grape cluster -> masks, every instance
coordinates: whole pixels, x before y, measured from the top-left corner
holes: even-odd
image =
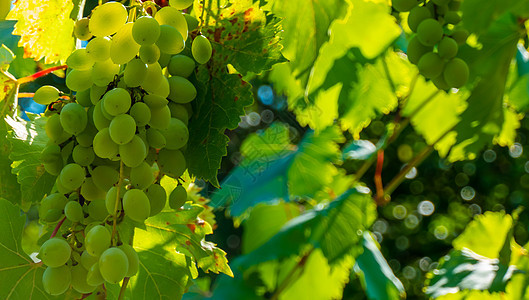
[[[469,69],[465,61],[457,57],[459,46],[465,44],[469,33],[463,29],[457,29],[456,25],[460,24],[461,18],[458,12],[460,8],[460,0],[431,0],[427,1],[409,0],[393,0],[393,9],[402,12],[409,12],[407,20],[409,27],[415,34],[409,42],[407,53],[409,61],[418,66],[419,72],[425,77],[431,80],[439,89],[460,88],[468,81]]]
[[[191,0],[173,0],[171,6],[163,7],[151,16],[143,9],[138,10],[140,16],[131,20],[132,15],[120,2],[108,2],[95,8],[90,17],[79,20],[74,27],[74,34],[79,39],[88,41],[86,48],[75,50],[67,59],[66,85],[76,95],[65,100],[60,91],[52,86],[43,86],[35,92],[34,101],[48,106],[45,129],[50,141],[40,156],[46,171],[57,177],[54,192],[41,201],[39,212],[41,220],[46,223],[69,222],[69,230],[59,237],[55,236],[44,242],[38,256],[47,267],[42,278],[45,290],[51,295],[60,295],[71,287],[79,293],[90,293],[103,283],[118,283],[126,277],[134,276],[138,270],[138,256],[132,246],[123,243],[114,225],[127,218],[140,223],[162,211],[166,204],[166,192],[159,182],[163,175],[179,179],[186,169],[186,161],[183,154],[189,137],[187,124],[192,112],[191,104],[198,92],[188,77],[194,72],[196,62],[204,65],[212,56],[212,48],[208,39],[200,35],[194,38],[191,47],[192,57],[180,54],[184,50],[188,34],[199,22],[179,10],[191,5]],[[187,190],[180,184],[169,194],[169,207],[179,209],[187,200]]]

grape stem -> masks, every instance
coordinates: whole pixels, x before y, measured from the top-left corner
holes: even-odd
[[[116,199],[113,214],[113,224],[112,235],[111,240],[114,246],[116,246],[117,242],[115,238],[116,233],[117,217],[117,213],[120,200],[121,187],[123,182],[123,163],[124,162],[120,161],[120,167],[119,180],[117,188]]]
[[[125,277],[122,283],[122,284],[118,298],[118,300],[123,300],[124,298],[126,287],[129,281],[130,277]]]
[[[66,219],[66,217],[63,217],[58,223],[54,229],[50,237],[50,239],[56,236],[57,233],[62,225]]]
[[[271,297],[270,300],[275,300],[279,299],[280,294],[294,281],[297,280],[295,279],[301,275],[302,275],[304,268],[309,257],[312,253],[314,249],[315,248],[311,248],[308,252],[304,254],[296,265],[289,272]],[[301,269],[300,273],[297,271]]]
[[[21,78],[16,81],[20,84],[21,84],[33,81],[36,79],[46,75],[57,70],[65,69],[69,66],[65,65],[59,65],[61,66],[57,66],[53,67],[40,71],[28,76],[24,77]]]

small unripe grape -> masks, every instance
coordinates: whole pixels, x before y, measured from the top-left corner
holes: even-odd
[[[146,134],[147,141],[150,146],[151,147],[157,149],[161,149],[165,147],[167,143],[165,136],[160,132],[160,130],[153,128],[148,128]]]
[[[72,222],[79,222],[83,220],[84,216],[82,208],[78,201],[69,201],[66,205],[64,209],[66,218]]]
[[[86,250],[82,252],[81,257],[81,264],[87,271],[99,260],[98,257],[92,256],[86,251]]]
[[[104,251],[110,247],[111,240],[111,236],[109,231],[105,227],[100,225],[96,225],[86,234],[85,243],[86,247],[86,251],[92,256],[99,257]]]
[[[131,189],[126,192],[123,198],[123,207],[126,215],[133,220],[139,222],[144,222],[150,215],[150,203],[148,198],[146,194],[142,190],[136,189]]]
[[[45,147],[41,153],[40,158],[40,159],[43,163],[47,163],[51,164],[60,162],[61,164],[63,160],[62,158],[61,151],[61,150],[59,146],[55,144],[51,144]]]
[[[98,261],[97,260],[90,268],[87,275],[87,283],[90,285],[97,286],[103,284],[105,280],[102,276],[100,270]]]
[[[455,11],[449,11],[445,13],[444,18],[444,19],[447,24],[457,25],[461,20],[461,16]]]
[[[152,64],[158,61],[160,57],[160,51],[157,45],[155,44],[151,44],[153,45],[142,45],[139,50],[139,54],[141,61],[145,63],[146,64]]]
[[[86,89],[88,90],[81,91],[76,93],[75,95],[75,99],[77,103],[84,107],[91,107],[92,105],[90,97],[90,89]]]
[[[91,147],[93,142],[93,139],[97,133],[98,132],[95,126],[91,123],[94,123],[89,121],[93,119],[93,115],[91,118],[89,115],[88,120],[89,120],[87,126],[83,132],[76,136],[76,139],[80,146],[85,147]]]
[[[115,117],[111,122],[109,128],[109,132],[112,139],[115,143],[119,145],[123,145],[129,143],[135,135],[136,129],[136,123],[133,117],[127,114],[122,114]]]
[[[158,160],[157,162],[159,166],[161,171],[165,174],[173,178],[178,178],[183,175],[186,168],[186,162],[184,157],[181,151],[177,150],[161,149],[158,154]]]
[[[95,153],[91,147],[84,147],[80,145],[76,145],[78,146],[75,146],[72,152],[72,157],[75,163],[76,163],[82,166],[86,166],[90,165],[93,161],[95,157]]]
[[[89,70],[94,64],[94,60],[87,54],[86,49],[82,48],[83,49],[77,49],[69,55],[69,56],[66,61],[66,63],[70,68],[78,70]]]
[[[137,126],[144,126],[148,124],[151,118],[151,112],[149,107],[143,102],[137,102],[131,107],[130,112],[130,116],[132,116],[133,117],[135,121]]]
[[[162,211],[165,206],[166,201],[167,197],[165,189],[158,184],[152,184],[146,189],[145,193],[149,199],[151,211],[150,212],[150,216],[152,216],[156,215]]]
[[[108,158],[110,159],[116,156],[119,152],[118,145],[114,142],[110,136],[108,128],[104,128],[98,132],[94,138],[93,144],[93,148],[96,155],[102,158]]]
[[[110,59],[110,52],[111,42],[109,38],[105,37],[96,37],[89,42],[86,47],[86,51],[89,56],[95,61],[105,61],[109,59]]]
[[[53,86],[47,85],[40,87],[35,93],[33,99],[36,103],[44,105],[48,105],[53,102],[58,100],[59,98],[59,90]]]
[[[160,25],[169,25],[177,29],[181,35],[184,41],[187,39],[188,33],[188,29],[187,22],[185,18],[181,12],[173,7],[167,6],[164,7],[156,13],[155,17]]]
[[[187,126],[189,118],[188,112],[184,105],[171,102],[167,105],[170,109],[172,118],[175,118],[180,120]]]
[[[73,189],[68,188],[62,185],[62,184],[59,177],[57,177],[55,182],[55,186],[56,186],[59,193],[62,194],[67,194],[73,191]],[[59,174],[60,176],[60,171]],[[62,172],[62,169],[61,170]]]
[[[443,30],[441,24],[437,21],[433,19],[427,19],[422,21],[417,28],[417,36],[419,40],[423,45],[428,46],[433,46],[438,43],[441,39],[443,35]]]
[[[400,12],[405,12],[409,11],[418,4],[418,1],[416,0],[392,0],[392,5],[394,9]]]
[[[134,23],[128,23],[121,27],[118,31],[115,36],[113,36],[111,43],[110,52],[110,56],[112,60],[115,64],[125,64],[131,60],[135,57],[139,50],[140,46],[134,39],[132,35],[132,28]]]
[[[101,131],[102,130],[109,127],[110,123],[110,120],[104,116],[103,111],[103,101],[99,101],[95,106],[94,108],[93,115],[93,122],[97,130]]]
[[[55,267],[47,267],[42,276],[42,280],[43,286],[46,292],[51,295],[60,295],[64,293],[69,288],[71,281],[71,272],[69,267],[65,265],[59,267],[53,268]]]
[[[71,272],[72,279],[71,280],[72,288],[80,293],[84,294],[93,292],[96,288],[96,286],[91,285],[87,283],[87,279],[88,271],[80,264],[77,265],[72,267]]]
[[[76,135],[82,132],[86,127],[88,121],[86,112],[84,107],[77,103],[69,103],[63,107],[60,113],[60,121],[63,128],[68,133]]]
[[[448,85],[455,88],[459,88],[466,84],[468,80],[469,76],[469,70],[468,66],[464,60],[458,58],[454,58],[446,64],[445,71],[444,69],[443,75],[445,80]]]
[[[142,16],[135,21],[132,30],[132,34],[135,41],[140,45],[149,45],[154,44],[157,40],[160,34],[160,27],[157,20],[149,16]]]
[[[161,108],[156,109],[152,108],[151,109],[151,118],[149,122],[149,125],[153,128],[159,129],[162,130],[168,128],[170,124],[171,118],[171,113],[169,107],[166,105]]]
[[[188,29],[189,32],[195,30],[197,27],[198,29],[199,22],[196,18],[188,14],[184,14],[186,13],[183,14],[185,18],[187,23]]]
[[[85,41],[89,40],[93,35],[92,34],[89,30],[89,19],[87,18],[84,18],[77,20],[74,26],[74,34],[77,39]]]
[[[83,182],[85,178],[85,172],[84,168],[79,165],[74,163],[70,163],[64,167],[59,176],[61,184],[67,188],[74,190],[80,187]]]
[[[169,61],[172,56],[171,54],[164,53],[160,51],[160,58],[158,60],[159,65],[163,68],[167,66],[169,62]]]
[[[92,71],[90,70],[85,70],[83,71],[74,69],[69,72],[66,76],[66,85],[70,90],[75,91],[82,91],[88,89],[93,84],[92,79]]]
[[[161,83],[162,78],[165,77],[163,74],[161,66],[157,63],[152,63],[154,64],[147,65],[147,71],[146,76],[141,86],[144,89],[148,92],[151,93],[157,89],[158,89]]]
[[[104,191],[108,191],[111,187],[119,181],[119,173],[114,168],[107,166],[99,166],[94,168],[92,172],[92,177],[96,186],[100,189]]]
[[[464,29],[460,29],[462,30],[457,30],[453,32],[450,36],[459,44],[457,45],[461,45],[465,44],[467,39],[469,35],[468,31]]]
[[[114,214],[114,210],[117,198],[117,187],[113,185],[108,191],[105,198],[105,204],[108,214],[112,215]],[[123,185],[120,189],[120,202],[123,197],[126,191],[124,186]],[[118,208],[117,206],[118,211],[121,210],[121,206],[118,202]]]
[[[89,28],[91,33],[97,37],[107,36],[111,35],[115,33],[124,26],[127,20],[128,14],[126,9],[121,3],[117,2],[108,2],[104,4],[96,7],[92,12],[89,24]]]
[[[168,104],[168,100],[160,96],[152,94],[147,94],[149,95],[144,95],[143,99],[144,103],[148,105],[150,109],[159,109],[164,107]]]
[[[43,163],[45,170],[52,175],[57,176],[59,175],[61,170],[62,170],[64,164],[63,163],[62,156],[61,158],[56,160],[52,162]]]
[[[71,248],[69,244],[64,240],[60,238],[54,237],[44,242],[40,248],[39,253],[39,257],[43,263],[50,267],[58,267],[66,264],[66,263],[70,258],[71,252]]]
[[[119,73],[120,67],[119,65],[113,63],[109,58],[108,60],[95,63],[92,69],[92,80],[94,84],[103,87],[105,87],[113,81],[115,76]]]
[[[429,18],[432,18],[432,15],[429,9],[423,6],[416,6],[410,11],[407,21],[408,19],[408,25],[413,32],[416,32],[417,30],[418,25],[423,21]]]
[[[441,41],[438,46],[438,54],[444,59],[450,59],[456,56],[458,51],[458,47],[457,42],[453,39],[449,37],[444,37]]]
[[[442,90],[446,90],[450,88],[446,82],[444,78],[443,74],[442,74],[438,76],[437,77],[432,79],[432,83],[434,83],[434,84],[437,88]]]
[[[130,172],[130,183],[133,188],[142,190],[150,186],[154,182],[155,178],[153,172],[151,168],[146,162],[142,162],[139,166],[132,168]]]
[[[138,272],[139,268],[139,259],[138,255],[132,246],[131,246],[127,244],[123,244],[118,247],[118,248],[124,252],[128,259],[129,265],[126,277],[131,277],[135,275]]]
[[[169,0],[169,4],[171,7],[175,7],[176,9],[180,9],[180,10],[188,8],[192,3],[193,5],[193,0]]]
[[[103,221],[108,215],[107,209],[106,208],[106,204],[104,199],[105,195],[103,195],[101,199],[91,201],[88,206],[88,211],[89,217],[96,221]]]
[[[47,121],[45,125],[45,130],[48,137],[52,141],[57,144],[60,143],[61,138],[63,137],[64,131],[60,122],[60,116],[57,114],[53,114],[55,115],[50,116]]]
[[[169,99],[177,103],[187,103],[195,99],[197,94],[197,91],[193,84],[190,81],[183,77],[177,76],[173,76],[168,79],[170,87]]]
[[[184,205],[187,200],[187,192],[185,188],[181,185],[178,185],[171,193],[169,197],[169,206],[173,209],[177,210],[178,209],[183,205]]]
[[[90,201],[99,199],[103,199],[105,196],[105,191],[104,191],[100,189],[94,184],[93,177],[87,177],[81,187],[81,194],[85,199]]]
[[[107,87],[105,86],[92,85],[92,86],[90,89],[90,99],[92,104],[95,105],[99,103],[103,96],[106,92]]]
[[[189,77],[192,73],[194,70],[195,66],[195,62],[190,57],[183,55],[178,54],[180,55],[176,55],[172,56],[170,60],[167,68],[170,74],[174,76]]]
[[[124,73],[124,78],[123,78],[125,82],[128,87],[136,87],[141,85],[146,77],[147,66],[144,62],[139,59],[134,59],[127,63]]]
[[[160,50],[161,51],[170,54],[178,54],[183,50],[185,46],[185,42],[180,32],[175,28],[169,25],[160,25],[160,35],[156,43]]]
[[[440,75],[443,71],[444,66],[444,62],[441,58],[437,53],[430,52],[422,56],[417,65],[421,74],[427,78],[434,78]]]
[[[192,43],[192,54],[195,60],[200,64],[204,64],[208,62],[211,57],[212,53],[212,47],[210,42],[207,38],[202,35],[196,36]]]
[[[109,248],[102,253],[99,262],[99,266],[100,272],[102,276],[106,281],[110,283],[115,284],[121,281],[126,276],[129,267],[128,262],[128,258],[122,250],[118,248]]]
[[[163,76],[161,76],[160,79],[160,85],[156,88],[148,92],[165,98],[166,98],[169,96],[170,92],[170,87],[169,82],[167,77]]]
[[[172,150],[176,150],[181,148],[187,143],[189,136],[189,132],[187,126],[180,120],[175,118],[171,118],[170,126],[166,129],[161,131],[165,138],[166,142],[166,148]]]
[[[128,91],[122,88],[114,88],[106,93],[103,97],[104,103],[104,108],[110,115],[115,116],[126,113],[131,106],[131,97]]]
[[[137,166],[141,164],[145,158],[147,153],[146,152],[146,148],[144,143],[141,138],[135,135],[132,140],[128,143],[123,145],[119,145],[119,153],[121,159],[125,165],[132,168]]]

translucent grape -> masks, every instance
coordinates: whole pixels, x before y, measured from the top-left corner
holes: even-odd
[[[89,42],[86,47],[87,54],[95,61],[105,61],[109,59],[110,59],[110,52],[111,42],[109,38],[105,37],[96,37]]]
[[[158,109],[162,108],[168,104],[168,100],[160,96],[151,94],[147,94],[149,95],[144,95],[143,99],[144,103],[148,105],[149,108],[154,109]]]
[[[118,248],[109,248],[102,253],[99,259],[99,269],[102,276],[106,281],[110,283],[115,284],[121,281],[126,276],[129,267],[128,262],[128,258],[124,252]]]
[[[171,116],[172,118],[176,118],[180,120],[187,126],[187,125],[189,118],[188,112],[184,105],[178,104],[173,102],[169,102],[168,106],[171,112]]]
[[[195,60],[200,64],[204,64],[208,62],[211,57],[212,53],[212,47],[210,42],[207,38],[202,35],[199,35],[193,40],[192,45],[192,54]]]
[[[162,77],[164,77],[161,66],[157,63],[147,65],[147,71],[145,79],[141,85],[141,87],[150,93],[155,90],[160,86]]]
[[[179,209],[187,200],[187,192],[185,188],[181,185],[179,185],[170,193],[169,198],[169,206],[173,209]]]
[[[105,94],[107,87],[105,86],[92,85],[92,86],[90,89],[90,95],[91,103],[94,105],[96,105],[101,99],[104,94]]]
[[[104,104],[104,108],[110,115],[115,116],[122,114],[127,112],[131,106],[131,97],[128,91],[122,88],[114,88],[108,92],[103,96]]]
[[[446,64],[445,71],[444,69],[443,75],[445,80],[448,85],[455,88],[459,88],[466,84],[468,80],[469,76],[469,70],[468,66],[464,60],[458,58],[454,58]]]
[[[69,56],[66,61],[66,63],[70,68],[78,70],[89,70],[94,64],[94,60],[88,54],[85,48],[81,49],[77,49],[69,55]]]
[[[171,113],[167,105],[161,108],[155,109],[151,108],[151,120],[149,121],[149,125],[154,128],[159,129],[165,129],[169,127],[171,119]]]
[[[93,144],[93,148],[96,155],[102,158],[109,158],[109,159],[114,157],[119,153],[119,149],[117,144],[113,142],[110,136],[108,128],[103,128],[98,132],[94,138]]]
[[[171,57],[171,54],[167,54],[167,53],[160,52],[160,59],[159,57],[158,62],[162,68],[166,67],[168,64]]]
[[[183,50],[185,46],[185,42],[180,32],[175,28],[169,25],[160,25],[160,35],[156,43],[160,50],[161,51],[170,54],[178,54]]]
[[[132,34],[135,41],[140,45],[149,45],[154,44],[157,40],[160,34],[160,27],[157,20],[149,16],[142,16],[135,21],[132,30]]]
[[[153,45],[142,45],[139,50],[139,56],[142,61],[147,64],[152,64],[158,61],[160,57],[160,51],[157,45],[155,44],[151,44]]]
[[[87,178],[86,178],[81,187],[81,194],[85,199],[90,201],[100,199],[104,199],[105,195],[105,191],[102,190],[98,188],[95,184],[93,180],[93,177],[89,177]]]
[[[61,184],[67,188],[74,190],[80,187],[83,182],[85,178],[85,172],[84,168],[79,165],[74,163],[70,163],[65,166],[64,167],[59,176]]]
[[[94,36],[99,37],[112,35],[125,25],[128,15],[126,8],[119,2],[108,2],[96,7],[93,11],[90,19],[89,26],[90,31]]]
[[[130,115],[134,118],[137,126],[144,126],[148,124],[151,118],[151,112],[149,107],[143,102],[137,102],[131,107],[130,111]]]
[[[131,189],[126,192],[123,198],[123,207],[126,215],[133,220],[139,222],[144,222],[150,215],[150,205],[149,200],[145,193],[141,190],[137,189]]]
[[[187,126],[180,120],[175,118],[171,118],[169,127],[166,129],[161,131],[164,136],[167,142],[165,148],[172,150],[176,150],[181,148],[187,143],[189,136],[189,132]]]
[[[125,68],[124,75],[124,81],[128,87],[135,87],[140,86],[146,77],[147,66],[142,60],[138,59],[134,59],[127,63]]]
[[[129,277],[133,276],[138,272],[139,268],[139,259],[138,255],[132,246],[131,246],[127,244],[123,244],[118,247],[118,248],[124,252],[127,257],[128,261],[128,270],[125,276]]]
[[[90,268],[87,275],[87,283],[91,285],[97,286],[103,284],[105,280],[102,276],[99,268],[99,264],[97,260]]]
[[[116,201],[117,194],[117,187],[113,185],[108,191],[105,198],[105,204],[107,211],[110,215],[113,215]],[[120,199],[122,199],[126,191],[124,185],[120,190]],[[118,210],[120,210],[122,205],[118,205]]]
[[[90,89],[86,89],[88,90],[81,91],[76,93],[75,98],[76,102],[80,104],[81,106],[86,107],[91,107],[92,105],[90,97]]]
[[[42,281],[44,289],[48,294],[53,295],[60,295],[64,293],[69,288],[71,281],[71,272],[68,266],[64,265],[56,268],[52,267],[47,267],[42,276]]]
[[[105,100],[104,98],[100,101],[101,103],[101,112],[104,117],[111,121],[114,117],[113,115],[109,114],[105,107]]]
[[[142,162],[138,167],[132,168],[130,174],[129,179],[130,177],[130,183],[134,188],[142,190],[150,186],[154,182],[155,178],[152,170],[150,166],[146,162]]]
[[[55,115],[50,116],[47,121],[45,125],[45,130],[47,135],[50,140],[57,144],[59,143],[63,136],[64,132],[64,130],[60,122],[60,116],[57,114],[53,114]]]
[[[95,225],[86,235],[85,241],[86,251],[92,256],[99,257],[102,253],[110,247],[111,240],[111,236],[109,231],[105,227],[100,225]]]
[[[432,18],[432,15],[429,9],[423,6],[417,6],[412,9],[411,10],[408,16],[408,25],[413,32],[416,32],[417,30],[418,25],[423,21],[429,18]]]
[[[444,19],[447,24],[451,24],[456,25],[461,21],[461,16],[455,11],[449,11],[445,13],[444,18]]]
[[[94,168],[92,172],[92,177],[96,186],[103,191],[107,191],[114,185],[119,181],[119,172],[113,168],[108,166],[99,166]]]
[[[187,8],[192,4],[193,4],[193,0],[169,0],[169,5],[172,7],[174,7],[181,10]]]
[[[178,54],[171,57],[167,68],[170,74],[175,76],[186,77],[190,76],[194,70],[195,66],[195,62],[190,57],[183,55]]]
[[[81,264],[86,270],[90,270],[91,267],[97,262],[98,262],[98,257],[92,256],[91,256],[86,250],[82,252],[81,257]]]
[[[84,294],[93,292],[96,288],[96,286],[91,285],[87,283],[87,279],[88,271],[80,264],[77,265],[72,267],[71,272],[71,277],[72,275],[71,282],[72,288],[80,293]]]
[[[443,71],[444,66],[444,62],[441,58],[437,53],[429,52],[422,56],[417,65],[421,74],[427,78],[434,78],[440,75]]]
[[[191,101],[196,97],[197,93],[196,89],[192,83],[184,77],[177,76],[173,76],[168,79],[170,87],[170,93],[168,98],[173,101],[177,103],[187,103]]]
[[[469,35],[469,32],[464,29],[459,29],[461,30],[455,30],[451,35],[451,37],[459,44],[457,45],[461,45],[465,44],[467,39]]]
[[[74,26],[74,34],[77,39],[85,41],[89,40],[93,35],[92,34],[89,30],[89,19],[87,18],[84,18],[77,20]]]
[[[188,27],[188,31],[190,32],[198,28],[199,22],[196,18],[188,14],[185,13],[183,14],[186,20]]]
[[[121,159],[125,165],[132,168],[137,166],[141,164],[147,155],[145,145],[141,138],[136,135],[129,143],[123,145],[119,145],[119,153]]]
[[[161,149],[165,147],[167,143],[165,136],[157,129],[153,128],[149,128],[146,133],[146,137],[149,145],[154,148],[157,149]]]
[[[92,74],[91,70],[83,70],[85,71],[77,70],[71,70],[66,76],[66,85],[70,90],[75,91],[82,91],[87,89],[90,88],[93,83],[92,81],[91,74]]]
[[[66,218],[70,221],[73,222],[79,222],[83,220],[84,219],[84,215],[83,210],[79,202],[75,201],[69,201],[66,205],[64,209]]]
[[[417,36],[419,40],[423,45],[428,46],[433,46],[438,43],[441,39],[443,35],[443,30],[441,24],[436,20],[430,18],[422,21],[417,28]]]
[[[103,221],[108,215],[106,207],[106,204],[104,199],[97,199],[99,200],[94,200],[89,203],[88,208],[88,212],[89,216],[92,220],[99,221]]]
[[[446,90],[450,88],[446,82],[444,78],[443,74],[442,74],[438,76],[437,77],[432,79],[432,83],[438,88],[442,90]]]
[[[441,41],[438,46],[438,55],[444,59],[450,59],[456,56],[458,51],[458,47],[457,42],[453,39],[449,37],[444,37]]]
[[[59,90],[52,86],[47,85],[40,87],[35,93],[33,99],[35,102],[43,105],[47,105],[59,99]]]
[[[94,124],[98,131],[108,127],[110,124],[110,120],[105,117],[103,113],[102,108],[103,102],[101,101],[95,105],[93,115],[93,120]]]
[[[115,76],[119,73],[120,67],[119,65],[113,63],[109,58],[108,60],[95,63],[92,69],[92,80],[94,84],[102,87],[106,87],[109,83],[113,81]]]
[[[61,109],[60,116],[60,121],[63,128],[68,133],[76,135],[82,132],[86,127],[88,121],[87,114],[84,107],[77,103],[68,103]]]
[[[136,131],[136,123],[133,117],[127,114],[122,114],[115,117],[111,122],[109,128],[110,135],[112,139],[116,144],[121,145],[125,144],[130,142],[134,136]]]
[[[152,216],[156,215],[162,211],[165,206],[166,201],[167,197],[166,192],[164,188],[158,184],[153,184],[144,191],[147,196],[149,200],[151,209],[150,216]]]
[[[173,7],[166,6],[156,13],[155,17],[160,25],[167,25],[171,26],[176,29],[177,29],[183,39],[186,40],[188,36],[188,29],[187,22],[185,18],[181,12]]]
[[[159,80],[160,80],[160,82],[159,86],[155,89],[151,90],[150,93],[166,98],[169,96],[170,92],[170,87],[169,82],[167,77],[163,76],[161,76]]]
[[[139,51],[140,45],[136,43],[132,35],[132,28],[134,23],[128,23],[121,27],[116,34],[112,39],[110,49],[110,56],[113,62],[117,64],[125,64],[134,58]]]
[[[75,163],[76,163],[82,166],[86,166],[90,165],[93,161],[95,157],[95,153],[91,147],[84,147],[80,145],[76,145],[78,146],[75,146],[72,153],[72,157]]]
[[[96,128],[93,124],[94,123],[89,121],[92,119],[93,121],[93,115],[91,119],[89,115],[88,121],[89,120],[85,129],[83,132],[76,136],[76,139],[80,146],[87,147],[88,147],[92,146],[93,140],[93,139],[97,133],[98,132]]]
[[[53,267],[58,267],[66,264],[66,263],[70,258],[71,252],[71,248],[69,244],[64,240],[60,238],[55,237],[48,240],[41,245],[39,252],[39,257],[46,266]]]
[[[62,159],[61,153],[61,149],[58,145],[54,144],[49,144],[51,145],[46,146],[41,153],[40,158],[40,160],[44,163],[50,163],[55,161],[58,159]]]
[[[184,157],[181,151],[177,150],[161,149],[158,154],[158,160],[157,162],[161,171],[165,174],[173,178],[178,178],[183,175],[186,168],[186,162]]]

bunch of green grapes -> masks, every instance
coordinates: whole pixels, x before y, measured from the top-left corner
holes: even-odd
[[[191,102],[198,95],[195,86],[188,78],[194,73],[196,65],[207,63],[213,54],[209,40],[200,34],[192,42],[190,56],[181,54],[190,38],[189,33],[198,23],[193,17],[183,14],[179,9],[187,8],[193,1],[177,0],[150,15],[145,10],[133,7],[137,12],[132,14],[119,2],[108,2],[95,8],[89,17],[77,21],[73,32],[77,38],[88,41],[86,48],[76,50],[67,58],[66,86],[76,94],[68,100],[62,100],[60,91],[52,86],[43,86],[35,92],[34,101],[48,106],[45,130],[50,142],[40,156],[46,171],[57,177],[54,192],[42,200],[39,211],[41,221],[50,224],[68,221],[68,230],[62,236],[50,238],[41,247],[39,257],[47,267],[42,279],[46,291],[52,295],[60,295],[70,288],[82,294],[90,293],[103,283],[118,283],[126,277],[134,276],[138,270],[138,255],[131,245],[123,244],[115,226],[125,219],[141,223],[162,211],[166,205],[173,209],[179,209],[187,200],[187,190],[180,183],[168,196],[159,181],[165,175],[179,180],[186,169],[185,153],[189,136],[188,122],[192,114]]]
[[[461,20],[459,11],[461,2],[457,0],[431,0],[427,1],[409,0],[393,0],[393,9],[402,12],[409,12],[407,20],[409,27],[415,34],[409,42],[407,53],[409,61],[418,66],[419,72],[425,77],[429,79],[440,89],[459,88],[467,83],[469,76],[469,68],[465,61],[457,57],[459,46],[465,44],[469,34],[466,30],[457,27]]]

